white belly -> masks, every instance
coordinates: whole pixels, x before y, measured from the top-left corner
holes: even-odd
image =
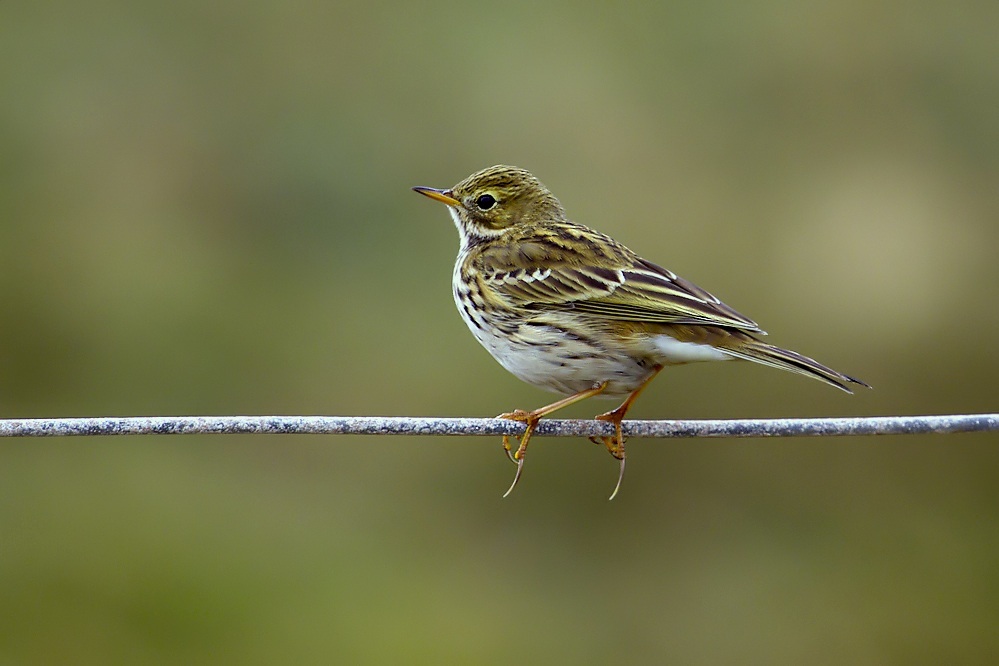
[[[561,394],[568,395],[591,388],[606,381],[609,385],[601,395],[615,397],[631,393],[652,371],[652,364],[644,365],[626,354],[606,349],[595,351],[592,346],[568,339],[557,329],[546,330],[537,326],[530,326],[530,342],[519,331],[511,335],[499,335],[471,327],[476,338],[503,367],[521,380],[538,387]]]

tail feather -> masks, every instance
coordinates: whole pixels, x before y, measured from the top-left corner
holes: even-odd
[[[791,350],[784,349],[758,341],[754,341],[737,347],[718,347],[719,350],[734,357],[807,376],[824,382],[848,393],[854,393],[848,385],[853,384],[871,388],[868,384],[858,379],[834,370],[810,358]]]

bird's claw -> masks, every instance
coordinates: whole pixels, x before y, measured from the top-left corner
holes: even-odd
[[[514,479],[510,486],[503,496],[505,498],[512,492],[519,482],[522,472],[528,442],[535,427],[540,420],[539,416],[535,413],[518,409],[511,412],[501,414],[497,417],[523,423],[527,426],[524,433],[519,439],[519,445],[515,452],[511,444],[509,435],[504,435],[502,445],[507,456],[517,467]]]
[[[517,467],[514,478],[510,486],[507,491],[503,495],[503,499],[510,495],[519,482],[522,472],[524,460],[522,456],[519,460],[513,460],[517,465]]]
[[[612,423],[615,428],[614,436],[591,437],[591,442],[604,444],[610,454],[620,461],[619,474],[615,487],[608,500],[613,500],[617,495],[621,487],[626,466],[625,439],[623,435],[621,424],[624,410],[619,409],[596,416],[595,419]]]
[[[513,451],[513,449],[510,443],[510,436],[504,434],[502,442],[502,445],[507,456],[512,463],[517,464],[518,462]]]
[[[614,489],[609,498],[609,501],[614,499],[617,495],[621,487],[624,475],[626,462],[626,458],[623,456],[619,458],[620,462],[619,475]]]

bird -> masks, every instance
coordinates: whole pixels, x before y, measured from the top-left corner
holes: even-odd
[[[594,418],[613,424],[615,435],[590,439],[603,444],[619,464],[618,480],[610,499],[618,496],[627,460],[621,422],[637,397],[665,367],[703,361],[745,360],[807,376],[852,394],[851,386],[871,387],[860,379],[838,372],[804,355],[761,341],[766,334],[756,323],[695,284],[642,257],[609,236],[570,220],[559,200],[529,170],[497,164],[472,174],[449,189],[416,186],[411,189],[447,206],[461,242],[452,275],[453,299],[462,319],[476,339],[510,373],[527,383],[566,397],[531,411],[518,409],[497,416],[526,424],[515,451],[506,435],[502,446],[517,468],[506,498],[519,483],[529,442],[540,420],[560,409],[593,396],[624,400],[618,407]]]

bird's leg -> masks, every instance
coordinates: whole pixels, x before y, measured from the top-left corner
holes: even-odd
[[[611,437],[600,437],[610,454],[620,461],[620,470],[616,486],[609,499],[614,500],[621,486],[625,469],[626,456],[621,423],[632,404],[644,389],[659,373],[664,367],[657,363],[654,367],[652,374],[646,379],[632,392],[628,396],[621,405],[609,412],[596,416],[594,419],[613,423],[615,428],[615,435]]]
[[[502,414],[496,417],[525,423],[527,427],[520,440],[517,450],[513,453],[508,434],[503,436],[503,447],[510,460],[518,466],[513,482],[503,497],[508,496],[519,482],[528,443],[534,430],[542,418],[558,410],[600,393],[608,386],[606,381],[600,384],[581,391],[550,404],[528,412],[519,409],[512,412]]]

